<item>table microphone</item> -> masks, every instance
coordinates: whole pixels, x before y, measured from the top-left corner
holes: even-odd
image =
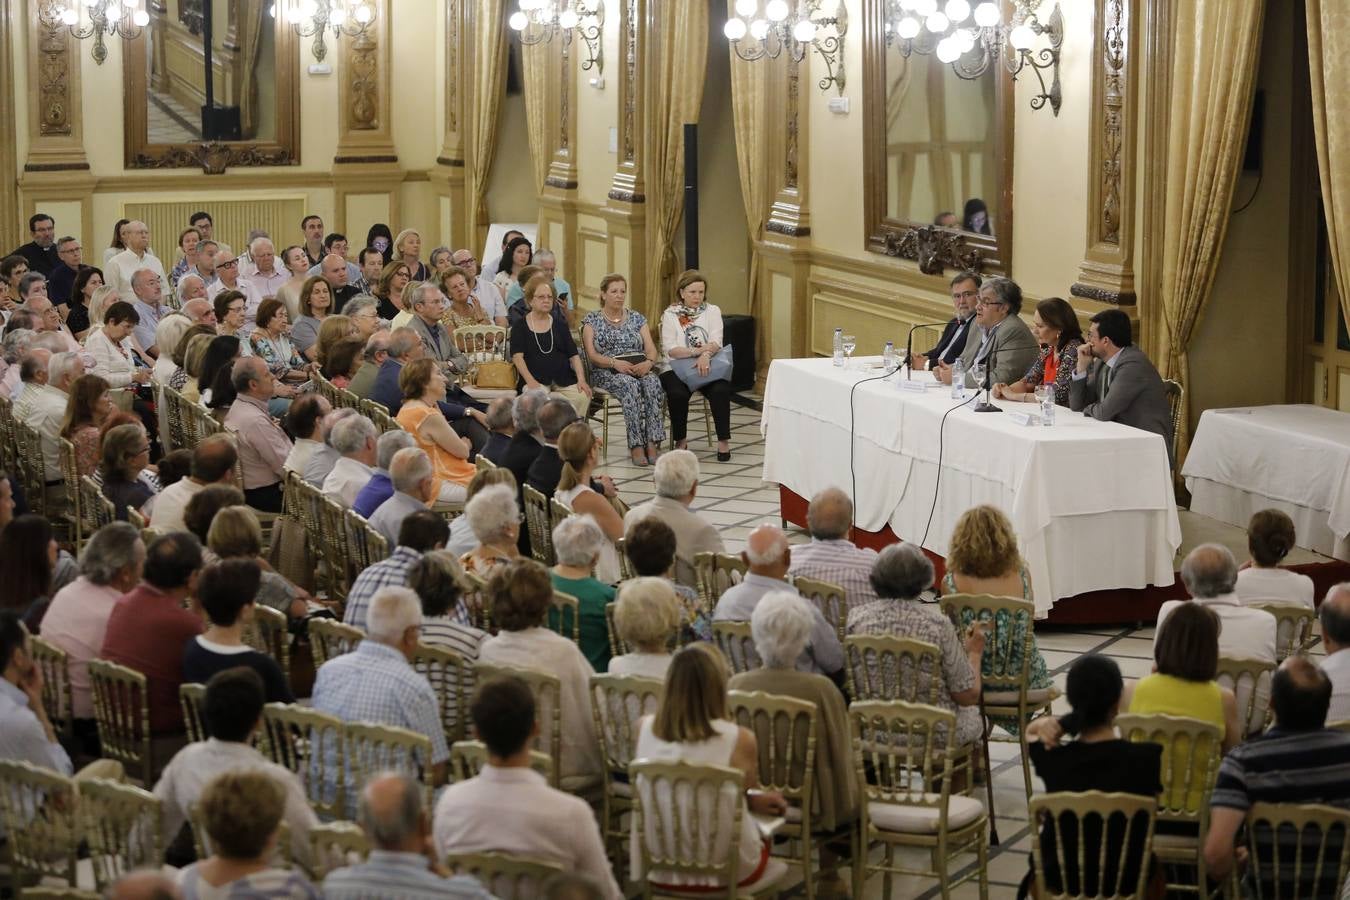
[[[912,351],[912,338],[915,331],[920,328],[929,327],[944,327],[948,324],[950,320],[942,322],[926,323],[920,323],[915,325],[910,328],[907,336],[905,356],[902,364],[906,369],[906,380],[910,380],[912,375],[912,367],[911,363]]]
[[[975,412],[1001,412],[1001,408],[995,406],[988,401],[991,388],[993,364],[999,347],[991,347],[990,352],[984,363],[984,376],[982,385],[977,385],[985,394],[984,400],[971,409]],[[1011,350],[1030,349],[1040,350],[1041,345],[1037,343],[1030,345],[1015,345],[1002,348]]]

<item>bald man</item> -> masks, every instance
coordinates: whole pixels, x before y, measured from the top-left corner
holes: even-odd
[[[1332,587],[1325,596],[1319,612],[1326,655],[1321,666],[1333,685],[1328,721],[1339,722],[1350,720],[1350,582],[1344,582]]]
[[[779,591],[797,592],[786,580],[791,561],[791,553],[786,533],[777,525],[765,524],[754,528],[747,538],[746,547],[741,556],[750,569],[743,581],[724,592],[714,610],[713,621],[749,621],[758,602],[769,593]],[[808,671],[836,678],[843,672],[844,657],[837,629],[826,620],[818,608],[812,605],[815,622],[809,642],[799,658],[795,669]]]
[[[808,529],[812,538],[810,543],[796,547],[793,553],[790,574],[826,582],[842,587],[846,592],[850,607],[860,607],[878,600],[871,582],[871,574],[878,557],[875,550],[858,547],[848,539],[853,522],[853,503],[842,489],[831,487],[823,490],[811,498],[807,514]]]
[[[333,295],[333,313],[340,313],[344,305],[359,293],[359,289],[348,281],[347,263],[345,259],[335,254],[330,254],[322,258],[321,267],[322,276],[328,284]]]
[[[208,296],[207,283],[202,276],[190,272],[182,277],[178,283],[176,293],[180,308],[185,310],[188,302],[199,299],[206,300]]]
[[[149,269],[159,276],[161,280],[165,280],[165,272],[161,262],[150,249],[150,230],[144,222],[132,221],[123,230],[126,248],[112,257],[104,267],[105,283],[117,290],[120,299],[132,304],[137,300],[132,283],[133,276],[141,269]]]
[[[210,484],[234,485],[234,467],[238,457],[233,440],[224,435],[214,435],[201,441],[193,448],[190,475],[177,481],[159,494],[153,507],[150,526],[162,531],[185,530],[184,513],[189,501]]]
[[[190,300],[182,305],[182,313],[189,318],[194,325],[208,325],[214,327],[218,324],[213,305],[203,298]]]

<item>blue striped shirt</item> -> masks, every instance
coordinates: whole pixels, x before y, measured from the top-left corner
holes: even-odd
[[[465,876],[443,878],[429,870],[427,857],[416,853],[372,850],[365,863],[338,869],[329,874],[323,884],[323,895],[330,900],[411,900],[452,897],[467,900],[491,900],[491,896],[476,879]]]

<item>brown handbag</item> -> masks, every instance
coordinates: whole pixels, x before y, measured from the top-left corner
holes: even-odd
[[[517,373],[513,364],[509,362],[500,360],[478,363],[475,375],[475,385],[480,388],[487,389],[501,389],[514,390],[517,385]]]

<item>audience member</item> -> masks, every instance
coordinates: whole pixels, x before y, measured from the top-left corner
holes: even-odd
[[[120,877],[109,886],[104,896],[109,900],[182,900],[183,895],[176,882],[161,869],[140,869],[128,872]]]
[[[597,578],[607,584],[615,584],[620,578],[618,554],[615,542],[623,538],[624,530],[623,517],[608,498],[616,495],[611,490],[612,483],[603,485],[605,496],[592,487],[592,476],[600,460],[600,441],[585,421],[570,424],[559,437],[557,453],[564,463],[553,496],[576,514],[591,517],[600,529],[605,539],[599,547],[600,554],[595,566]]]
[[[450,331],[441,321],[446,305],[446,298],[437,285],[431,282],[423,282],[414,289],[409,289],[409,308],[413,314],[407,326],[419,336],[426,356],[455,373],[467,373],[472,366],[471,361],[457,349]]]
[[[1323,643],[1326,654],[1321,664],[1322,669],[1332,684],[1332,693],[1327,722],[1350,722],[1350,582],[1344,582],[1332,587],[1327,593],[1319,610]]]
[[[277,269],[275,245],[267,236],[259,236],[249,242],[248,253],[253,265],[253,271],[246,276],[258,295],[264,298],[276,296],[281,288],[290,277],[290,272]]]
[[[672,529],[661,518],[649,516],[636,522],[627,531],[624,551],[634,573],[639,577],[654,577],[666,582],[672,589],[682,607],[680,644],[698,640],[712,640],[711,619],[696,590],[673,580],[676,563],[676,538]]]
[[[78,340],[83,342],[90,331],[92,302],[94,293],[104,286],[102,269],[90,266],[80,266],[72,284],[66,302],[67,307],[66,326]]]
[[[355,329],[352,336],[360,339],[362,350],[367,341],[376,334],[385,331],[387,327],[378,316],[378,299],[367,293],[358,293],[344,306],[344,313],[351,321]]]
[[[277,378],[285,382],[294,383],[308,381],[311,374],[307,360],[301,356],[287,336],[290,326],[289,317],[281,300],[271,297],[263,300],[258,309],[255,329],[250,336],[250,344],[254,355],[262,359]]]
[[[482,489],[465,507],[464,517],[478,543],[474,549],[462,556],[461,562],[467,572],[486,578],[499,568],[519,558],[518,539],[521,531],[522,517],[515,499],[515,491],[504,485],[493,485]]]
[[[31,638],[15,610],[0,610],[0,760],[23,762],[66,776],[72,775],[73,766],[69,756],[58,740],[43,701],[44,678],[32,652]],[[0,839],[4,836],[3,822],[0,820]]]
[[[661,455],[655,462],[654,477],[656,496],[651,500],[633,507],[624,518],[624,531],[631,531],[635,523],[651,516],[658,517],[674,531],[676,545],[675,579],[687,587],[697,587],[693,561],[698,553],[725,553],[725,547],[716,527],[690,508],[697,494],[700,473],[697,456],[689,450],[676,450]],[[849,601],[854,603],[854,596],[850,591]]]
[[[501,467],[490,467],[478,471],[470,482],[466,492],[466,507],[484,488],[494,485],[505,485],[514,493],[519,492],[514,478],[508,469]],[[458,558],[470,553],[481,544],[474,533],[467,515],[462,515],[455,518],[450,525],[450,533],[445,550],[452,552]],[[517,529],[522,533],[526,529]]]
[[[793,549],[791,576],[820,580],[844,588],[851,612],[878,599],[871,586],[871,575],[877,559],[877,551],[856,546],[849,538],[853,520],[854,504],[844,491],[831,487],[816,494],[810,501],[807,513],[807,521],[812,540]],[[923,590],[929,589],[932,584],[924,586]]]
[[[76,382],[85,376],[84,365],[77,353],[60,352],[50,355],[47,364],[47,376],[45,381],[32,384],[24,393],[22,400],[14,405],[13,416],[38,432],[49,498],[59,501],[76,488],[72,485],[62,487],[56,482],[63,482],[60,443],[61,432],[71,400],[71,393]]]
[[[318,351],[318,335],[323,323],[333,313],[332,294],[328,284],[322,277],[310,277],[303,283],[298,296],[300,314],[293,320],[290,337],[293,346],[308,360],[315,361]]]
[[[385,262],[380,272],[378,280],[373,291],[378,300],[378,312],[382,319],[391,321],[391,327],[396,329],[410,318],[411,314],[405,307],[405,295],[412,282],[410,268],[401,261]]]
[[[448,534],[448,526],[442,517],[428,510],[411,513],[402,523],[396,544],[392,546],[389,557],[360,572],[350,588],[344,613],[343,623],[366,630],[367,610],[376,594],[385,587],[407,585],[409,571],[425,552],[443,548]]]
[[[1038,402],[1036,390],[1043,387],[1053,391],[1055,403],[1062,406],[1068,406],[1070,380],[1075,368],[1078,349],[1084,342],[1076,311],[1060,297],[1049,297],[1038,302],[1033,318],[1032,329],[1041,348],[1038,356],[1019,382],[1012,384],[995,383],[992,390],[994,398],[1020,402]]]
[[[251,507],[270,512],[280,512],[282,508],[281,483],[284,476],[283,466],[292,448],[292,442],[271,416],[267,404],[272,395],[275,379],[263,361],[255,358],[241,358],[232,367],[231,382],[237,396],[225,418],[225,427],[237,433],[239,442],[238,454],[243,476],[244,493]]]
[[[261,583],[255,599],[257,603],[286,615],[291,620],[302,619],[308,611],[305,597],[300,596],[299,590],[282,576],[271,569],[261,556],[263,548],[261,527],[255,512],[245,505],[231,505],[218,510],[208,527],[206,544],[211,563],[226,560],[239,560],[261,566]]]
[[[201,277],[189,274],[195,268],[198,254],[198,248],[204,236],[197,228],[190,226],[181,231],[177,244],[181,253],[169,273],[169,280],[171,284],[176,286],[181,285],[183,279],[187,277]]]
[[[44,516],[30,513],[13,518],[0,532],[0,583],[5,586],[0,608],[11,609],[20,615],[31,633],[38,634],[52,596],[77,578],[77,568],[74,558],[56,543],[51,523]]]
[[[559,397],[553,397],[546,400],[538,407],[537,418],[542,446],[527,470],[526,478],[520,484],[528,484],[549,498],[555,494],[562,476],[563,462],[558,445],[562,432],[570,425],[579,420],[575,410],[567,400]],[[607,497],[618,496],[612,480],[608,475],[589,481],[592,490]],[[515,467],[508,458],[508,466],[515,473]]]
[[[161,348],[156,344],[157,328],[161,319],[170,312],[163,304],[163,276],[148,268],[135,270],[131,280],[133,298],[130,302],[140,317],[134,332],[137,341],[149,356],[156,359],[160,356]]]
[[[596,386],[617,398],[623,410],[627,442],[634,465],[646,466],[657,461],[659,449],[665,442],[663,414],[663,388],[655,370],[658,354],[646,318],[639,312],[626,306],[628,288],[626,279],[622,275],[610,274],[600,279],[601,309],[590,312],[583,318],[582,335],[584,349],[593,367],[592,376]],[[556,268],[556,262],[549,253],[550,263]]]
[[[144,222],[130,221],[122,234],[127,247],[104,262],[105,282],[116,289],[122,301],[129,303],[134,302],[133,278],[137,271],[148,269],[163,280],[165,273],[162,263],[149,249],[150,233],[149,228]]]
[[[514,238],[509,235],[503,237],[503,252],[498,258],[484,267],[486,277],[491,277],[504,296],[520,271],[530,265],[533,255],[533,244],[526,237],[518,232],[513,232]]]
[[[151,378],[150,371],[133,352],[130,336],[141,318],[130,303],[115,302],[107,309],[102,327],[92,331],[86,341],[86,350],[94,359],[94,365],[90,372],[106,379],[113,388],[124,388],[133,384],[148,384]]]
[[[1235,592],[1242,604],[1257,602],[1277,602],[1296,603],[1312,608],[1314,604],[1314,584],[1309,576],[1280,567],[1280,563],[1295,546],[1296,536],[1294,524],[1287,514],[1277,509],[1267,509],[1255,513],[1250,519],[1248,529],[1248,546],[1252,560],[1238,571]]]
[[[428,509],[427,504],[435,499],[434,471],[430,460],[424,451],[416,447],[407,447],[397,452],[391,464],[390,475],[394,493],[380,505],[370,519],[370,525],[383,536],[390,545],[396,544],[403,522],[413,513]]]
[[[183,517],[189,500],[207,486],[213,484],[234,484],[234,468],[238,457],[233,441],[226,435],[214,435],[201,440],[191,451],[191,468],[189,476],[164,489],[156,498],[149,525],[161,531],[166,531],[185,528]]]
[[[386,407],[391,416],[398,417],[405,399],[401,383],[404,367],[425,357],[425,352],[416,332],[409,328],[396,328],[391,332],[387,357],[377,373],[370,399]],[[477,402],[456,387],[447,394],[443,388],[441,395],[430,397],[457,435],[466,439],[475,450],[486,442],[487,433],[481,424],[484,415],[478,408]]]
[[[1114,421],[1161,435],[1172,463],[1173,426],[1170,406],[1162,379],[1154,366],[1143,351],[1134,346],[1129,316],[1121,309],[1106,309],[1091,317],[1086,342],[1078,347],[1075,371],[1070,382],[1069,407],[1101,421]]]
[[[629,648],[628,652],[614,657],[609,662],[608,673],[615,675],[636,676],[664,680],[671,661],[670,645],[675,642],[682,620],[682,610],[672,587],[666,579],[653,577],[636,577],[620,584],[614,611],[614,627],[621,642]]]
[[[422,358],[409,363],[400,374],[399,381],[404,402],[396,418],[402,427],[414,436],[419,447],[425,451],[433,463],[436,501],[447,504],[464,503],[466,486],[477,469],[468,459],[472,454],[472,445],[453,430],[437,405],[437,399],[445,395],[446,379],[431,359]]]
[[[514,399],[512,406],[512,417],[514,429],[510,442],[498,465],[509,469],[521,487],[527,483],[531,466],[544,449],[545,441],[538,417],[542,408],[550,398],[545,390],[525,390]],[[552,439],[555,456],[557,435],[569,423],[570,419],[557,424],[557,430]],[[571,404],[565,404],[570,411]],[[559,460],[558,468],[559,474],[561,469]],[[556,480],[552,483],[556,488]]]
[[[350,508],[359,493],[371,480],[377,460],[376,447],[379,432],[372,421],[360,415],[345,418],[335,426],[329,436],[330,443],[341,456],[323,482],[321,490],[325,496],[337,502],[345,508]]]
[[[575,624],[579,629],[579,647],[596,672],[606,672],[611,655],[605,609],[615,598],[615,589],[592,575],[608,542],[604,533],[589,514],[574,514],[558,523],[551,531],[557,562],[552,571],[552,581],[555,589],[578,599],[578,622],[572,623],[561,619],[557,610],[549,612],[550,626],[563,633]]]
[[[521,231],[509,229],[503,233],[501,240],[501,251],[494,259],[484,261],[481,271],[481,277],[491,283],[502,267],[504,261],[510,267],[514,253],[510,254],[506,252],[512,241],[518,238],[525,238]],[[463,260],[462,254],[467,254],[472,252],[467,250],[456,251],[454,259]],[[457,260],[456,264],[462,267],[463,263]],[[525,241],[526,246],[529,246],[529,242]]]
[[[159,352],[151,371],[152,384],[159,386],[165,385],[179,367],[173,357],[184,335],[194,324],[186,314],[171,312],[165,308],[165,313],[156,326],[153,341]]]
[[[245,505],[244,495],[236,486],[225,484],[213,484],[204,488],[192,497],[185,508],[183,520],[186,530],[195,536],[204,548],[208,544],[210,529],[218,513],[225,508]]]
[[[243,349],[246,345],[233,335],[220,334],[209,342],[201,363],[195,386],[195,401],[209,408],[228,409],[234,398],[234,389],[231,383],[231,375],[234,362],[241,357]],[[194,398],[191,384],[184,394],[189,400]]]
[[[514,404],[511,398],[500,397],[489,402],[485,417],[485,426],[489,431],[489,437],[479,455],[487,459],[495,465],[502,465],[515,431],[513,410]]]
[[[378,249],[367,246],[358,253],[358,278],[350,283],[355,284],[363,293],[374,295],[379,283],[381,274],[386,262]]]
[[[255,604],[261,581],[261,570],[256,561],[243,559],[228,559],[204,568],[197,581],[196,598],[206,615],[208,623],[206,631],[185,644],[182,664],[184,682],[205,683],[218,673],[242,666],[256,672],[262,680],[268,702],[289,703],[295,701],[289,685],[276,660],[255,650],[243,641],[243,632],[254,620]]]
[[[244,298],[243,321],[237,328],[238,335],[243,339],[247,339],[256,326],[256,316],[263,299],[252,282],[241,276],[239,260],[233,254],[233,249],[224,244],[220,244],[215,255],[217,280],[208,285],[208,297],[213,300],[221,293],[235,293]]]
[[[96,375],[85,375],[75,381],[71,388],[68,402],[62,421],[60,437],[70,441],[74,448],[77,476],[91,475],[97,468],[100,457],[100,427],[113,410],[107,381]]]
[[[121,424],[106,431],[102,440],[100,473],[102,494],[113,503],[115,518],[125,522],[129,508],[139,512],[156,493],[138,476],[149,465],[151,448],[150,442],[141,424]]]
[[[347,388],[351,393],[362,399],[368,399],[372,397],[378,373],[389,357],[389,347],[392,335],[386,330],[376,330],[366,341],[362,355],[362,363],[356,374],[352,379]]]
[[[30,270],[49,276],[56,268],[60,261],[55,240],[55,221],[50,215],[39,212],[29,217],[28,224],[31,240],[14,250],[12,254],[23,258],[27,263]]]
[[[393,495],[395,488],[391,479],[390,468],[395,454],[400,450],[415,446],[415,441],[411,435],[401,429],[381,433],[376,442],[376,466],[369,481],[361,488],[352,504],[352,510],[368,520],[380,506]]]
[[[321,395],[312,392],[303,394],[292,402],[287,412],[286,423],[287,432],[294,437],[292,448],[283,464],[283,470],[303,476],[311,459],[324,445],[323,420],[333,411],[330,402]]]
[[[125,233],[130,220],[122,218],[115,222],[109,247],[104,249],[104,264],[106,265],[108,260],[126,248]],[[25,260],[23,265],[27,265]]]
[[[321,276],[328,285],[331,291],[333,299],[332,311],[339,314],[344,310],[346,303],[355,297],[360,292],[357,287],[348,282],[348,264],[345,259],[334,254],[329,254],[323,258],[321,265]]]
[[[479,271],[477,261],[469,249],[458,249],[453,252],[451,260],[452,264],[464,273],[470,293],[494,324],[505,327],[508,323],[507,311],[503,296],[492,281],[492,275],[483,275]]]
[[[423,615],[421,639],[424,644],[451,650],[470,660],[477,659],[482,642],[488,637],[487,633],[469,624],[469,616],[463,595],[464,572],[455,556],[446,550],[427,551],[408,571],[408,585],[421,599]]]
[[[510,353],[520,381],[527,388],[543,388],[563,397],[575,407],[578,416],[584,416],[588,410],[593,391],[588,383],[580,355],[565,319],[560,321],[553,311],[558,301],[553,284],[546,276],[537,275],[524,286],[529,300],[529,312],[511,326]]]
[[[674,360],[694,360],[698,376],[708,376],[712,359],[723,347],[723,322],[720,308],[706,301],[707,278],[698,271],[689,268],[677,279],[675,300],[663,311],[661,323],[661,349],[667,369],[660,374],[671,419],[671,434],[677,448],[685,449],[689,403],[693,392],[674,370]],[[717,461],[730,461],[730,409],[731,385],[727,378],[716,378],[696,389],[703,394],[713,417],[717,438]]]

